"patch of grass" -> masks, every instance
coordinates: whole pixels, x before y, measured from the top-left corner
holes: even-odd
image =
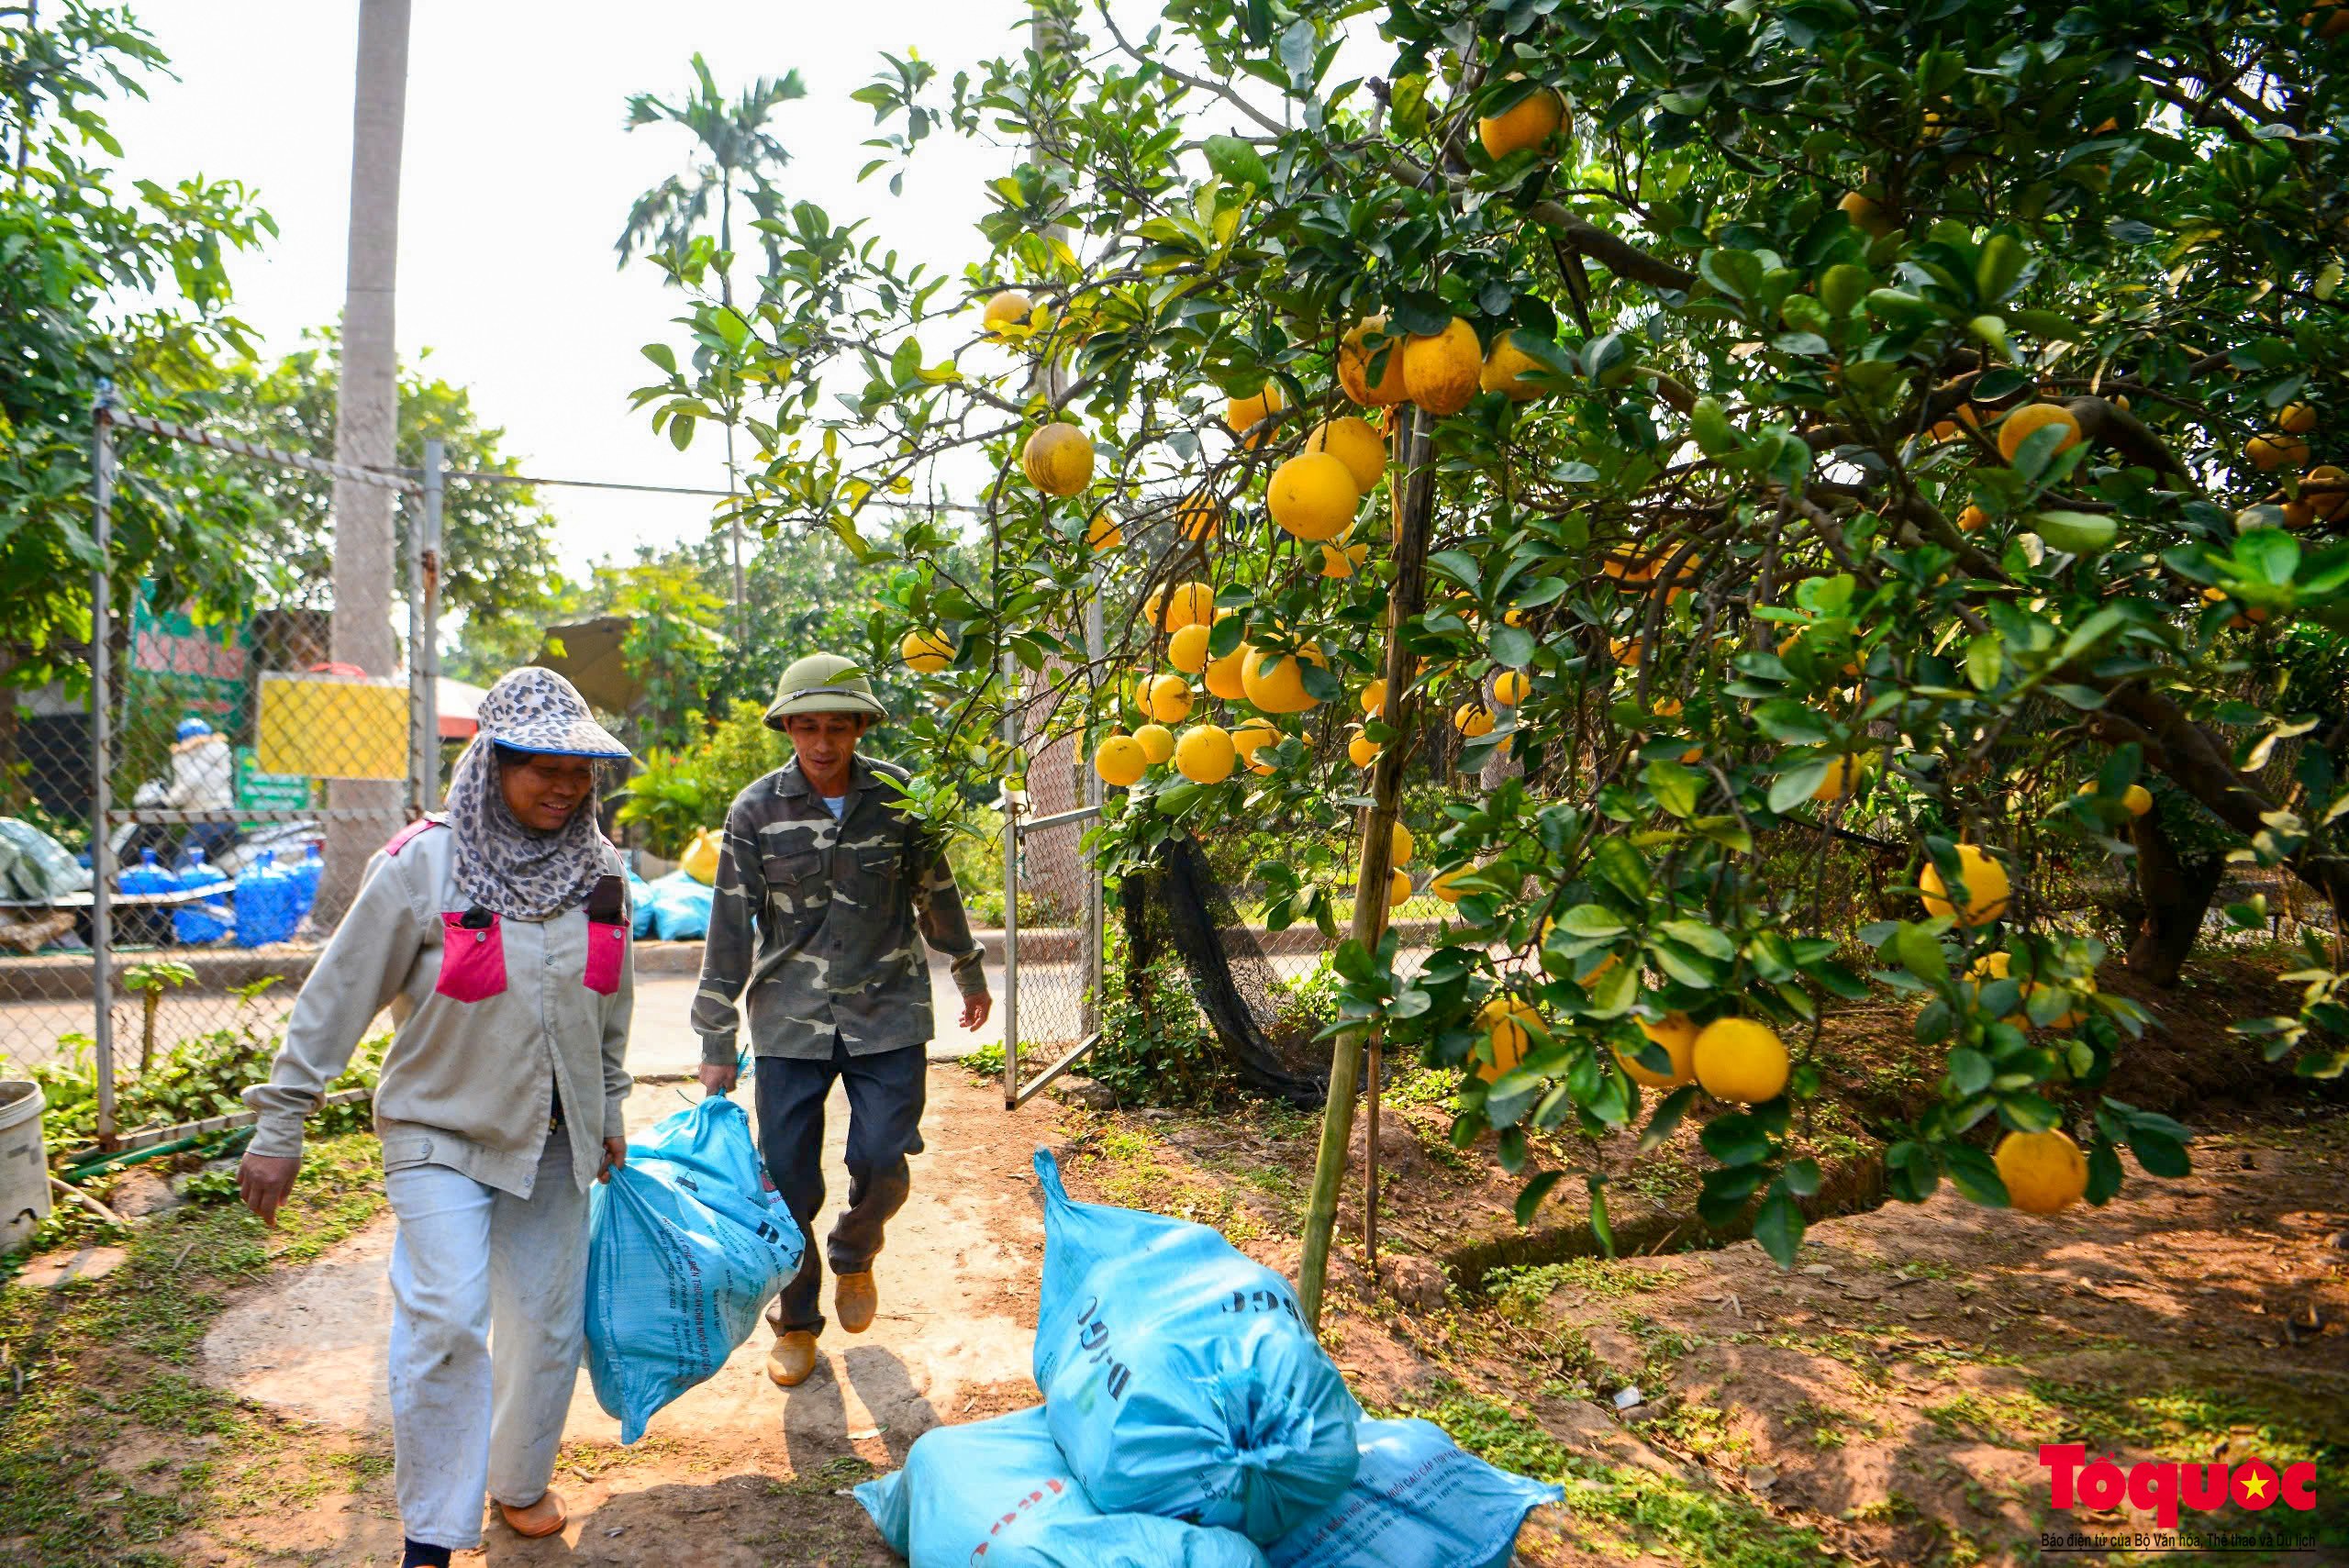
[[[1242,1206],[1227,1187],[1193,1180],[1185,1172],[1158,1161],[1159,1145],[1147,1134],[1134,1128],[1108,1122],[1090,1140],[1085,1151],[1103,1202],[1208,1225],[1236,1244],[1264,1239],[1273,1230],[1252,1208]]]
[[[1662,1287],[1674,1277],[1669,1271],[1642,1269],[1616,1261],[1579,1257],[1540,1265],[1496,1267],[1486,1272],[1480,1285],[1504,1315],[1524,1320],[1536,1315],[1553,1295],[1568,1289],[1586,1299],[1614,1300]]]
[[[1824,1451],[1842,1448],[1854,1437],[1874,1438],[1882,1436],[1882,1428],[1874,1421],[1852,1412],[1810,1401],[1803,1401],[1787,1413],[1790,1425],[1809,1429],[1810,1446]]]
[[[2098,1451],[2134,1451],[2178,1460],[2204,1458],[2227,1438],[2248,1439],[2247,1449],[2276,1463],[2314,1461],[2323,1473],[2349,1458],[2349,1444],[2342,1441],[2343,1424],[2324,1401],[2311,1399],[2299,1415],[2288,1415],[2243,1396],[2218,1389],[2178,1386],[2154,1392],[2131,1392],[2033,1377],[2027,1383],[2031,1395],[2049,1407],[2066,1439],[2076,1437]]]
[[[1006,1052],[1000,1041],[992,1041],[975,1047],[958,1059],[958,1064],[981,1083],[1000,1082],[1006,1064]]]
[[[1827,1551],[1817,1532],[1783,1524],[1745,1498],[1631,1467],[1615,1466],[1572,1453],[1547,1432],[1508,1407],[1455,1385],[1438,1385],[1433,1405],[1386,1413],[1426,1418],[1442,1428],[1464,1448],[1499,1467],[1566,1486],[1563,1508],[1578,1522],[1600,1526],[1647,1552],[1697,1568],[1813,1568]]]
[[[197,1204],[171,1211],[118,1240],[128,1256],[110,1275],[53,1290],[0,1284],[0,1540],[11,1540],[26,1560],[61,1568],[105,1568],[176,1561],[149,1549],[229,1508],[235,1485],[216,1462],[142,1467],[137,1478],[109,1468],[106,1455],[117,1446],[150,1433],[174,1447],[198,1437],[237,1453],[245,1467],[266,1464],[284,1485],[300,1486],[317,1466],[332,1467],[343,1458],[184,1374],[228,1292],[284,1262],[311,1260],[381,1211],[379,1148],[372,1134],[320,1138],[308,1145],[303,1170],[276,1232],[266,1231],[240,1208]]]
[[[808,1496],[827,1496],[871,1479],[878,1473],[870,1462],[856,1455],[840,1455],[827,1461],[804,1474],[795,1474],[790,1480],[770,1482],[771,1490],[776,1495]]]
[[[1857,1523],[1896,1524],[1920,1517],[1920,1511],[1915,1503],[1898,1491],[1887,1491],[1884,1496],[1856,1505],[1841,1516],[1847,1521]]]
[[[2027,1393],[1998,1395],[1969,1389],[1958,1391],[1949,1398],[1921,1407],[1920,1414],[1945,1438],[1955,1439],[1970,1435],[1998,1446],[2013,1448],[2031,1447],[2053,1435],[2056,1414],[2042,1400]]]

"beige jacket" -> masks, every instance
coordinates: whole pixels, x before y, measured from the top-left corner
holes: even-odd
[[[261,1117],[250,1151],[265,1156],[299,1155],[304,1126],[382,1009],[389,1007],[395,1029],[373,1103],[386,1170],[420,1162],[445,1165],[502,1191],[530,1196],[559,1081],[575,1181],[584,1190],[599,1170],[604,1138],[624,1136],[622,1103],[633,1082],[622,1066],[632,1007],[633,967],[626,921],[592,931],[584,907],[539,922],[502,918],[489,933],[455,925],[471,904],[453,881],[453,832],[436,826],[399,840],[371,861],[363,884],[297,997],[268,1082],[245,1090],[243,1098]],[[497,984],[493,940],[503,946],[503,987],[474,1000],[457,1000],[443,991],[479,992]],[[595,965],[609,994],[589,987],[591,942],[617,943]]]

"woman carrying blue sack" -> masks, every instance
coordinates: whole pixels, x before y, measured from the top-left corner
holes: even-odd
[[[632,1082],[622,1067],[633,995],[623,865],[597,826],[596,763],[629,758],[562,675],[532,667],[504,675],[479,703],[480,730],[454,769],[446,814],[411,824],[372,860],[362,888],[299,995],[268,1082],[244,1092],[260,1122],[239,1174],[244,1202],[272,1225],[299,1168],[303,1126],[383,1007],[395,1023],[373,1102],[396,1235],[391,1264],[390,1397],[406,1566],[448,1564],[451,1552],[482,1544],[484,1493],[517,1533],[536,1538],[562,1530],[567,1512],[550,1483],[582,1351],[589,1186],[626,1159],[622,1106]]]

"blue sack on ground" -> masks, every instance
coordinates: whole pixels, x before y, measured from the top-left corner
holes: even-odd
[[[1497,1469],[1461,1449],[1439,1427],[1419,1419],[1365,1419],[1358,1427],[1361,1465],[1345,1496],[1328,1512],[1267,1547],[1270,1568],[1508,1568],[1522,1521],[1534,1507],[1561,1500],[1564,1489]]]
[[[1040,1149],[1034,1162],[1046,1195],[1046,1240],[1032,1372],[1045,1396],[1052,1433],[1094,1504],[1107,1513],[1147,1513],[1237,1530],[1260,1544],[1276,1540],[1337,1502],[1355,1475],[1358,1407],[1300,1314],[1286,1279],[1242,1255],[1211,1228],[1155,1215],[1069,1199],[1051,1152]]]
[[[654,928],[654,891],[651,884],[630,869],[626,873],[629,906],[632,912],[632,939],[641,940],[652,934]]]
[[[710,916],[713,889],[679,871],[651,883],[654,934],[661,940],[699,940],[706,937]]]
[[[1264,1556],[1252,1543],[1229,1530],[1199,1527],[1150,1515],[1101,1513],[1085,1496],[1054,1444],[1043,1408],[1033,1408],[974,1423],[934,1429],[915,1440],[902,1470],[856,1486],[855,1495],[890,1546],[915,1568],[1264,1568]]]
[[[600,1407],[620,1420],[623,1444],[637,1441],[653,1413],[715,1373],[757,1326],[763,1308],[798,1268],[804,1240],[781,1197],[766,1190],[745,1111],[723,1096],[711,1096],[662,1120],[643,1141],[630,1141],[626,1165],[592,1189],[585,1308],[586,1362]]]

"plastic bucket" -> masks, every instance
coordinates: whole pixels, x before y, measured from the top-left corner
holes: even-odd
[[[14,1251],[27,1244],[51,1210],[42,1128],[45,1097],[38,1084],[22,1080],[0,1080],[0,1251]]]

